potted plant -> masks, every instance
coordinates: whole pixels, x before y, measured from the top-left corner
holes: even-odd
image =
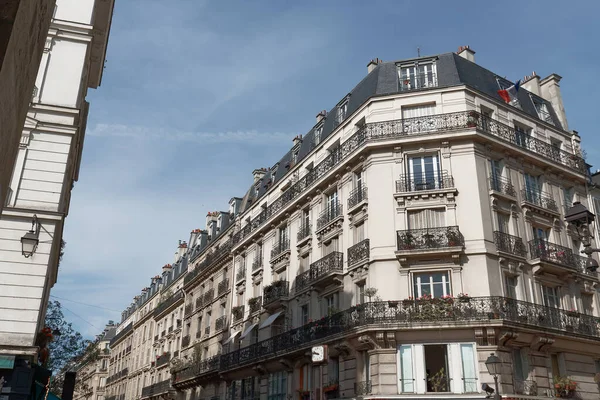
[[[336,380],[331,380],[327,385],[323,387],[323,391],[326,393],[334,392],[334,391],[338,390],[339,386],[338,381]]]
[[[412,296],[405,299],[402,302],[403,307],[406,308],[407,308],[413,305],[414,304],[414,300]]]
[[[471,128],[477,126],[479,118],[479,114],[475,111],[469,111],[468,116],[467,123],[467,127]]]
[[[459,301],[465,303],[469,303],[471,299],[471,297],[466,293],[459,293],[458,296],[457,295]]]
[[[411,250],[415,248],[414,239],[414,237],[412,233],[408,232],[404,234],[403,234],[401,238],[401,242],[402,250]]]
[[[459,234],[451,228],[449,227],[446,232],[446,236],[448,244],[449,247],[458,246],[461,242]]]
[[[568,377],[555,376],[553,380],[554,382],[555,396],[561,398],[570,398],[574,396],[577,387],[577,383]]]

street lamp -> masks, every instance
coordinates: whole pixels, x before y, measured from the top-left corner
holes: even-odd
[[[584,205],[579,202],[574,202],[572,207],[566,212],[565,217],[566,222],[575,228],[578,235],[584,247],[585,248],[581,252],[587,255],[586,266],[587,271],[595,272],[598,268],[598,262],[591,257],[592,253],[600,251],[600,249],[595,249],[591,247],[591,240],[592,236],[590,232],[590,225],[595,219],[595,215],[588,210]]]
[[[502,363],[499,357],[498,357],[492,352],[485,362],[486,367],[488,370],[489,374],[493,376],[495,385],[495,392],[494,398],[497,400],[502,398],[499,393],[498,382],[498,376],[500,373]]]
[[[31,230],[24,235],[21,239],[22,247],[22,255],[26,258],[31,257],[35,252],[38,246],[39,242],[40,224],[35,214],[32,221],[32,226]]]

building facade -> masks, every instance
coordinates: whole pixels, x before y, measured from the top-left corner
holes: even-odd
[[[588,206],[588,167],[581,155],[581,141],[577,132],[569,130],[556,73],[542,79],[534,73],[524,79],[516,98],[506,103],[498,93],[512,83],[475,63],[473,50],[462,46],[458,52],[391,62],[371,61],[365,78],[329,112],[320,112],[313,128],[305,135],[294,138],[291,150],[272,167],[254,170],[252,184],[244,196],[231,198],[228,211],[207,214],[206,229],[193,231],[184,257],[188,266],[183,278],[183,326],[178,360],[172,363],[172,390],[142,394],[141,398],[176,397],[182,399],[226,398],[233,400],[266,399],[409,398],[485,398],[482,384],[495,385],[484,363],[493,352],[500,358],[499,392],[511,398],[562,397],[575,393],[585,400],[599,397],[594,375],[600,371],[600,334],[598,274],[586,268],[579,237],[563,218],[575,201]]]
[[[0,158],[0,213],[5,204],[9,186],[17,155],[22,129],[35,88],[34,84],[44,49],[46,37],[55,5],[56,0],[8,0],[3,2],[0,12]]]
[[[44,326],[44,320],[50,289],[57,280],[58,266],[63,247],[63,228],[69,208],[71,191],[78,176],[89,105],[86,100],[88,88],[98,88],[101,79],[113,6],[113,0],[57,0],[45,42],[44,50],[35,83],[37,89],[33,94],[25,122],[21,128],[20,142],[8,193],[7,201],[0,218],[0,325],[0,354],[13,360],[16,365],[37,363],[36,335]],[[1,372],[8,376],[12,373],[9,367]]]
[[[96,339],[94,348],[85,356],[77,368],[75,391],[73,397],[76,400],[105,400],[106,383],[110,358],[110,342],[115,335],[116,331],[116,327],[110,320],[104,330]]]

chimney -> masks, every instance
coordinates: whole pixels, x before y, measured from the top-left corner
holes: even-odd
[[[302,143],[302,134],[298,135],[293,139],[293,146],[295,147],[300,144]]]
[[[318,123],[322,121],[326,116],[327,115],[327,111],[325,110],[323,110],[319,112],[316,117],[316,123]]]
[[[171,264],[165,264],[162,268],[163,273],[166,272],[170,271],[172,268]]]
[[[465,46],[460,46],[458,49],[457,54],[462,57],[468,60],[468,61],[475,62],[475,51],[474,51],[467,45]]]
[[[380,58],[376,58],[371,60],[370,61],[367,65],[368,71],[368,73],[371,73],[378,65],[382,63],[382,60],[378,59]]]
[[[561,92],[559,83],[562,77],[554,73],[540,81],[540,96],[550,102],[559,119],[564,130],[568,130],[568,125]]]
[[[528,91],[537,95],[540,96],[540,79],[538,75],[537,75],[535,71],[533,71],[531,75],[527,76],[524,77],[521,81],[521,82],[520,86],[524,88]]]
[[[254,183],[258,182],[266,173],[267,172],[266,168],[258,168],[260,169],[256,169],[253,171]]]
[[[200,229],[194,229],[194,230],[190,232],[190,236],[189,247],[191,248],[195,247],[195,246],[197,239],[198,236],[200,232]]]

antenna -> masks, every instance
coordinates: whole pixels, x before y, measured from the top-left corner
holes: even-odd
[[[417,47],[418,58],[419,57],[421,56],[420,47]]]

